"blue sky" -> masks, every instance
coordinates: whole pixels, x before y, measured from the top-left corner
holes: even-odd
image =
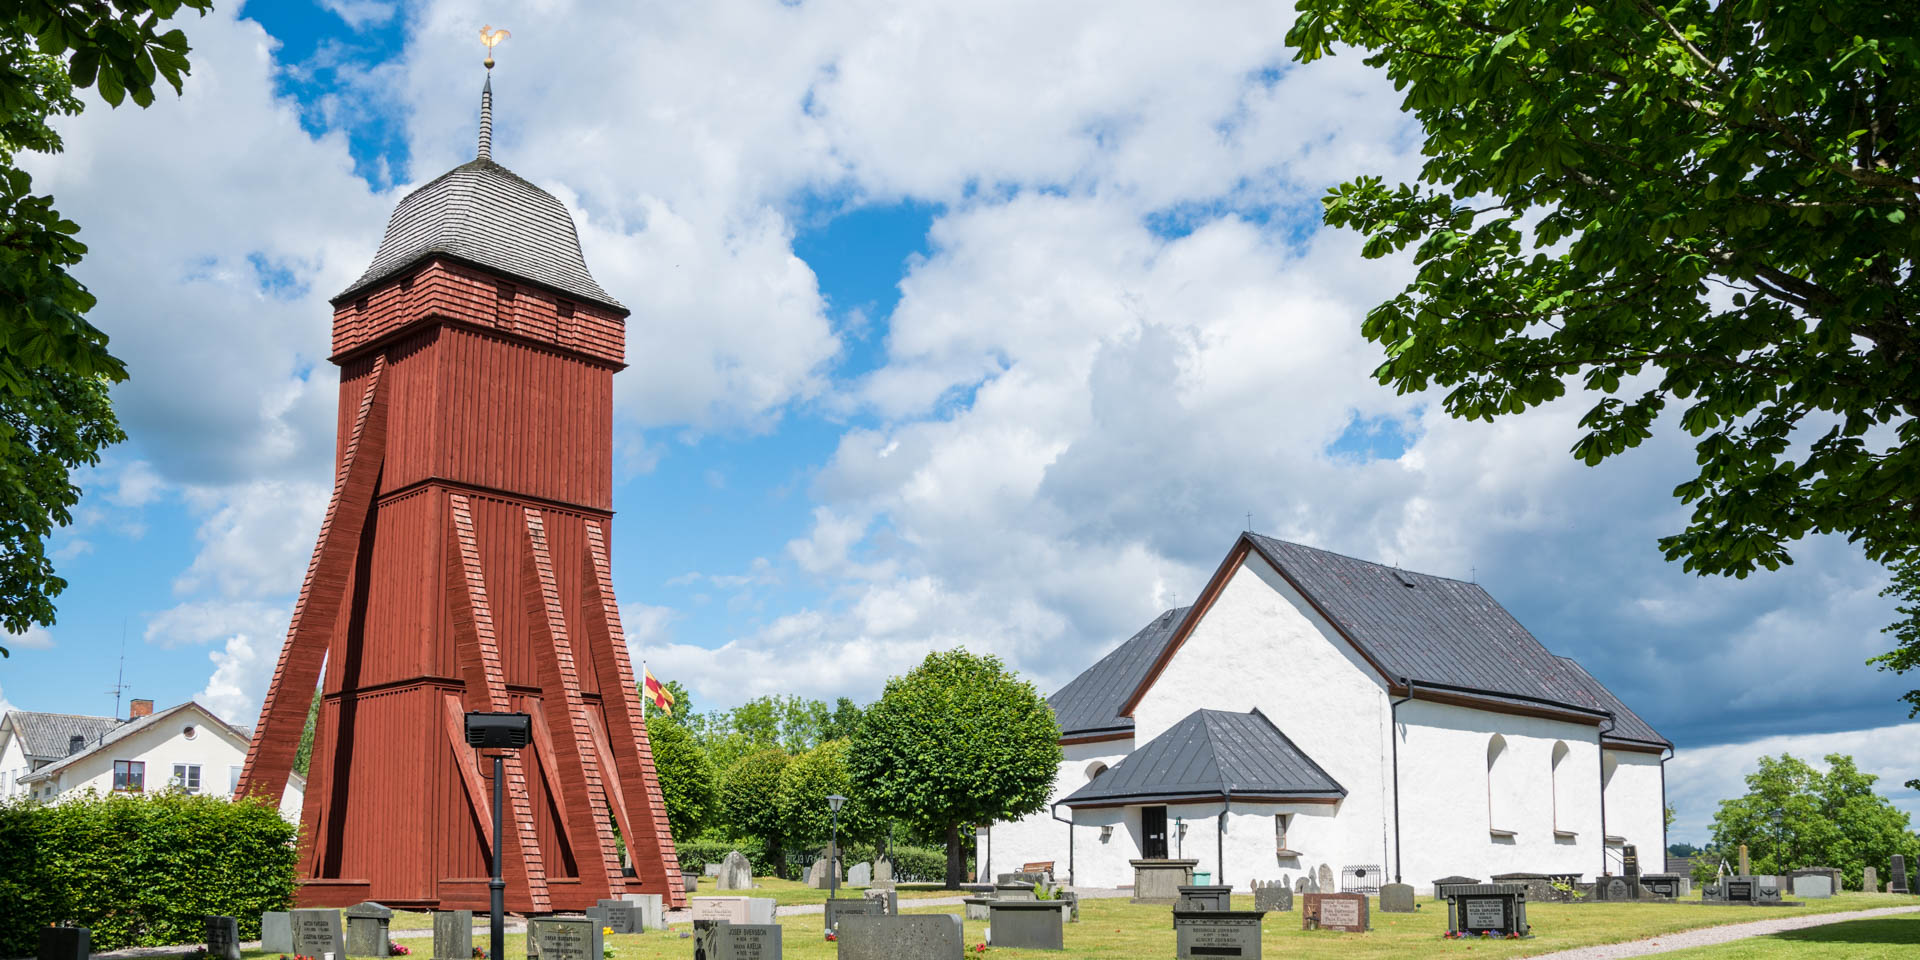
[[[1653,543],[1686,519],[1669,494],[1693,460],[1674,430],[1595,470],[1567,457],[1583,407],[1574,399],[1491,425],[1448,421],[1429,395],[1397,396],[1370,377],[1379,349],[1357,335],[1364,311],[1407,280],[1405,260],[1363,261],[1352,238],[1317,227],[1317,197],[1360,172],[1410,179],[1421,159],[1391,86],[1351,56],[1297,68],[1282,44],[1287,16],[1262,3],[1180,12],[1145,3],[898,8],[855,1],[697,5],[283,0],[186,20],[196,64],[186,93],[143,112],[95,105],[67,124],[68,153],[29,162],[93,249],[80,275],[102,299],[95,316],[135,375],[116,396],[131,439],[82,477],[87,499],[55,546],[68,587],[55,626],[18,639],[0,670],[0,702],[37,710],[108,713],[124,633],[128,694],[170,703],[193,697],[251,723],[325,504],[335,403],[325,299],[359,275],[398,196],[472,154],[483,21],[515,31],[497,53],[495,157],[569,203],[596,278],[634,311],[616,401],[615,581],[638,653],[712,707],[775,691],[866,700],[928,650],[960,643],[999,654],[1051,691],[1165,607],[1191,600],[1241,527],[1483,584],[1555,651],[1577,657],[1683,749],[1672,770],[1687,837],[1761,750],[1849,750],[1892,778],[1920,744],[1895,696],[1909,685],[1862,665],[1885,644],[1884,574],[1840,541],[1808,541],[1790,570],[1741,582],[1698,579],[1661,560]]]

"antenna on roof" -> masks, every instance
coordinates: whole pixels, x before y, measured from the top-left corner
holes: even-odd
[[[1253,519],[1250,510],[1246,515],[1246,525],[1245,529],[1251,533],[1253,526]]]
[[[108,692],[112,693],[115,698],[114,718],[119,720],[122,695],[128,686],[124,684],[124,668],[126,637],[126,621],[123,616],[123,627],[118,670],[115,683]]]

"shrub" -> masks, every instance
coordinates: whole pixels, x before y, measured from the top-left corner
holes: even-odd
[[[69,922],[90,928],[94,950],[195,943],[204,939],[206,914],[235,916],[242,939],[258,939],[261,913],[289,909],[294,894],[297,828],[282,818],[273,804],[169,792],[143,796],[85,794],[50,806],[24,799],[0,803],[0,905],[0,956],[30,956],[38,951],[38,927]]]
[[[736,841],[717,840],[701,838],[678,844],[676,850],[682,870],[691,873],[702,873],[706,864],[722,862],[730,851],[737,850],[747,857],[755,877],[778,876],[775,862],[767,856],[764,844],[758,839],[746,838]]]
[[[896,845],[887,850],[887,856],[893,863],[895,880],[899,882],[912,882],[931,883],[944,881],[947,861],[945,850],[940,848]],[[965,865],[970,876],[974,866],[970,857]]]

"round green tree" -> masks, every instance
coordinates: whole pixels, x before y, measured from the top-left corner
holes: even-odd
[[[1885,870],[1894,854],[1903,854],[1912,862],[1920,857],[1920,836],[1910,829],[1909,816],[1873,790],[1877,776],[1860,771],[1850,755],[1826,755],[1827,772],[1785,753],[1777,758],[1760,756],[1758,770],[1746,776],[1747,794],[1721,801],[1713,822],[1712,847],[1730,861],[1741,844],[1747,846],[1755,873],[1776,874],[1815,864],[1833,866],[1841,871],[1846,888],[1860,889],[1865,865],[1874,864]]]
[[[1043,697],[992,656],[979,656],[960,648],[931,654],[909,674],[889,680],[882,698],[868,708],[848,751],[847,764],[857,794],[869,802],[878,816],[900,820],[945,838],[947,853],[946,886],[956,889],[965,877],[960,828],[970,824],[1018,819],[1041,809],[1048,799],[1061,757],[1058,726]]]
[[[715,771],[694,737],[685,727],[664,715],[657,714],[647,719],[647,730],[668,819],[675,837],[689,840],[714,821],[719,812]]]
[[[823,743],[806,753],[792,759],[783,773],[777,797],[777,805],[784,835],[792,843],[811,846],[828,844],[833,836],[834,819],[827,797],[836,793],[849,798],[838,814],[838,836],[842,842],[868,842],[876,839],[885,831],[887,823],[855,789],[845,762],[850,744],[842,739]]]
[[[721,779],[721,802],[727,825],[735,833],[760,839],[764,845],[767,857],[781,874],[785,875],[784,834],[778,803],[780,784],[791,759],[783,750],[768,748],[745,754],[727,768]]]

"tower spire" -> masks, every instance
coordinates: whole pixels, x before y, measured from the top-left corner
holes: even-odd
[[[505,28],[494,30],[489,23],[478,31],[489,53],[482,63],[488,72],[483,87],[477,157],[481,160],[491,161],[491,138],[492,130],[490,77],[495,61],[492,55],[494,46],[511,35]]]

